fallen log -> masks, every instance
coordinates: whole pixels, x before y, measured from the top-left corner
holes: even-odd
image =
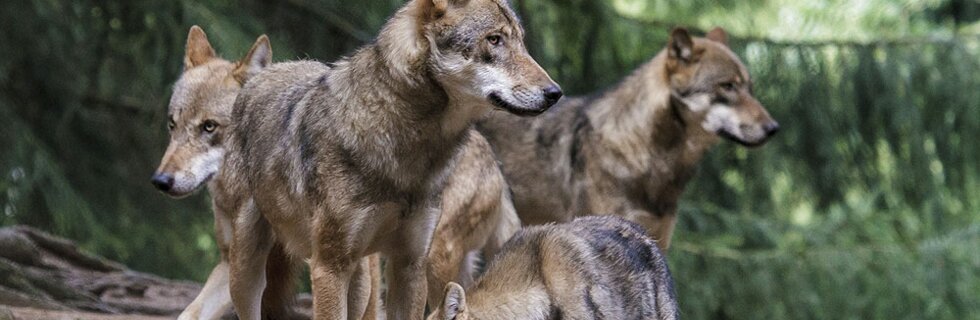
[[[83,252],[72,242],[29,227],[16,226],[0,228],[0,320],[11,319],[87,319],[92,318],[113,319],[105,315],[128,315],[127,319],[137,319],[136,315],[172,318],[191,302],[202,287],[195,282],[171,280],[145,273],[133,271],[118,263]]]

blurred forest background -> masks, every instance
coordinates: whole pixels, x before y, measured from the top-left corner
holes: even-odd
[[[670,258],[685,319],[980,319],[980,95],[980,0],[742,0],[721,1],[699,0],[514,0],[528,32],[527,42],[533,55],[570,94],[585,94],[611,85],[662,49],[671,26],[683,25],[702,32],[716,25],[728,29],[734,50],[744,59],[755,79],[756,95],[782,125],[783,131],[761,149],[749,150],[725,142],[709,154],[685,196]],[[190,25],[202,25],[221,56],[240,58],[259,34],[270,34],[276,61],[304,58],[332,61],[369,40],[402,0],[173,1],[11,0],[0,6],[0,225],[27,224],[79,241],[85,249],[123,262],[133,268],[170,277],[202,281],[219,257],[212,236],[212,218],[206,192],[177,202],[156,192],[148,182],[168,141],[165,116],[171,85],[181,71],[184,40]]]

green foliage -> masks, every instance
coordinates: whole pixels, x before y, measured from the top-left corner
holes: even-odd
[[[757,95],[787,130],[765,147],[751,151],[724,146],[707,159],[700,176],[687,194],[676,250],[672,254],[679,277],[715,284],[696,291],[737,301],[733,306],[727,301],[707,315],[693,308],[694,318],[723,315],[734,318],[826,318],[841,314],[863,319],[958,319],[979,313],[980,284],[972,278],[980,266],[976,248],[980,241],[977,166],[980,161],[973,139],[980,135],[979,81],[971,71],[980,67],[975,41],[908,46],[804,46],[740,43],[735,48],[748,60],[755,78]]]
[[[980,42],[976,1],[920,0],[810,3],[790,0],[712,1],[609,0],[514,0],[527,29],[527,42],[533,55],[570,94],[587,94],[611,85],[659,51],[674,23],[705,29],[720,23],[732,32],[732,49],[744,59],[755,78],[755,94],[781,124],[784,130],[767,145],[753,151],[724,142],[705,159],[682,204],[678,229],[669,255],[684,316],[689,319],[832,318],[859,319],[965,319],[980,314],[980,168],[976,138],[980,136]],[[331,61],[370,39],[384,21],[403,1],[385,0],[359,2],[295,0],[274,4],[263,1],[190,1],[134,2],[15,0],[0,6],[0,143],[0,225],[27,223],[82,242],[84,247],[142,270],[173,277],[202,280],[217,259],[206,195],[176,201],[157,194],[147,182],[166,146],[165,111],[171,84],[180,72],[184,38],[190,25],[202,24],[219,53],[230,59],[241,56],[259,33],[271,35],[276,60],[310,58]]]

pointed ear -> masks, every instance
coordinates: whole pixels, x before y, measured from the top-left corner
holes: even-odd
[[[466,301],[464,289],[458,284],[454,282],[450,282],[446,287],[445,291],[445,296],[442,308],[443,308],[444,320],[451,320],[455,318],[466,311]]]
[[[687,30],[683,28],[675,28],[671,33],[668,48],[668,53],[670,58],[680,60],[687,62],[690,62],[693,56],[693,41]]]
[[[466,5],[469,0],[415,0],[416,4],[418,7],[418,14],[421,22],[429,22],[440,18],[452,7],[461,7]]]
[[[243,59],[239,61],[233,73],[233,75],[240,84],[244,84],[247,80],[272,63],[272,52],[269,38],[265,35],[261,35],[256,41]]]
[[[706,38],[725,45],[728,46],[728,36],[724,29],[720,27],[716,27],[707,33]]]
[[[419,10],[418,11],[420,21],[425,22],[431,21],[442,17],[448,9],[451,0],[415,0]]]
[[[184,61],[185,70],[204,64],[215,57],[216,55],[214,50],[210,44],[205,33],[199,26],[196,25],[191,27],[187,39],[185,56]]]

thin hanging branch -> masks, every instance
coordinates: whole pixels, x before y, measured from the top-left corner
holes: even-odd
[[[741,42],[750,42],[763,43],[767,45],[778,46],[796,46],[811,47],[834,46],[863,47],[890,46],[925,45],[953,45],[963,41],[980,41],[980,34],[960,34],[950,37],[916,37],[885,39],[873,41],[843,40],[800,40],[796,41],[782,40],[777,40],[765,37],[755,36],[733,35],[729,34],[729,38]],[[623,19],[640,25],[668,30],[675,27],[684,25],[677,23],[662,21],[642,19],[631,17],[616,13],[617,16]],[[683,26],[692,32],[704,34],[709,31],[697,27]]]

